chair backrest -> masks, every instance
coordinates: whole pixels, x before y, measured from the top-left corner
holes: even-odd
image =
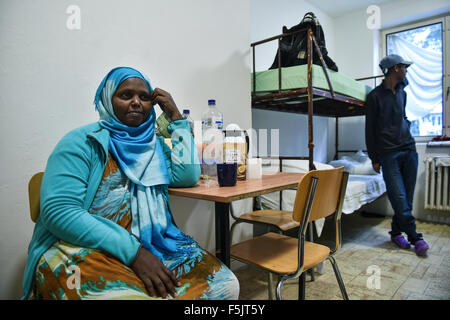
[[[347,182],[347,173],[344,178],[344,167],[339,167],[339,168],[323,170],[312,170],[302,177],[298,185],[296,197],[293,212],[293,219],[299,222],[302,222],[307,207],[311,186],[313,183],[314,178],[317,179],[317,183],[314,197],[308,221],[304,221],[307,222],[312,221],[329,216],[333,214],[338,210],[341,210]]]
[[[30,215],[33,222],[36,222],[40,212],[40,196],[41,184],[44,172],[39,172],[35,174],[34,174],[30,180],[28,184],[28,190],[30,210]]]

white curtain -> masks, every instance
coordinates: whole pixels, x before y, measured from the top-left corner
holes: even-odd
[[[396,35],[389,36],[392,41],[389,48],[389,53],[399,54],[404,60],[414,62],[407,70],[407,78],[410,84],[404,89],[407,93],[407,102],[406,115],[410,121],[420,119],[429,113],[436,112],[442,112],[442,52],[431,51],[418,47]]]

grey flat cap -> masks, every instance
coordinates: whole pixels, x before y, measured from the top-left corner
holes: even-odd
[[[406,61],[400,56],[396,54],[391,54],[386,56],[380,61],[379,65],[382,70],[384,74],[388,71],[387,70],[394,66],[398,64],[403,64],[407,66],[405,67],[408,67],[414,62]]]

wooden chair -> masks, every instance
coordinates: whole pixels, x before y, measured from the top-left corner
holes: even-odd
[[[28,184],[28,190],[30,210],[30,215],[33,222],[36,222],[40,212],[40,196],[41,184],[44,172],[39,172],[35,174],[34,174],[30,180]]]
[[[230,237],[232,240],[234,231],[237,225],[241,223],[249,223],[255,225],[261,225],[266,226],[267,233],[273,228],[277,229],[279,233],[283,233],[288,231],[299,227],[300,223],[292,219],[292,211],[280,210],[257,210],[240,215],[239,217],[234,214],[232,206],[230,206],[230,213],[234,220],[235,220],[231,227],[230,232]],[[268,272],[268,288],[269,300],[273,300],[273,278],[272,273]],[[311,280],[314,281],[313,269],[309,271],[311,271]]]
[[[299,299],[305,299],[305,281],[304,272],[316,266],[327,259],[331,262],[342,294],[344,299],[349,299],[337,265],[333,256],[339,249],[341,245],[341,228],[340,224],[343,204],[348,177],[348,173],[343,172],[344,167],[334,169],[309,171],[301,180],[298,185],[292,216],[300,225],[297,238],[270,232],[263,235],[231,246],[231,256],[241,261],[259,266],[270,273],[277,274],[279,278],[276,288],[276,299],[282,299],[282,287],[286,280],[299,277]],[[329,247],[304,240],[308,223],[334,214],[336,235],[335,248],[331,251]]]

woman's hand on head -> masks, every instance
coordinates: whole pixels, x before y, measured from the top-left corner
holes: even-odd
[[[168,293],[173,297],[177,296],[175,288],[181,285],[174,275],[158,258],[145,248],[141,247],[138,251],[136,259],[131,267],[136,274],[144,283],[149,293],[153,297],[158,297],[167,298]]]
[[[167,114],[172,121],[182,119],[182,116],[177,107],[171,95],[167,92],[159,88],[155,88],[151,94],[150,98],[152,102],[152,104],[158,104],[161,108],[163,112]]]

